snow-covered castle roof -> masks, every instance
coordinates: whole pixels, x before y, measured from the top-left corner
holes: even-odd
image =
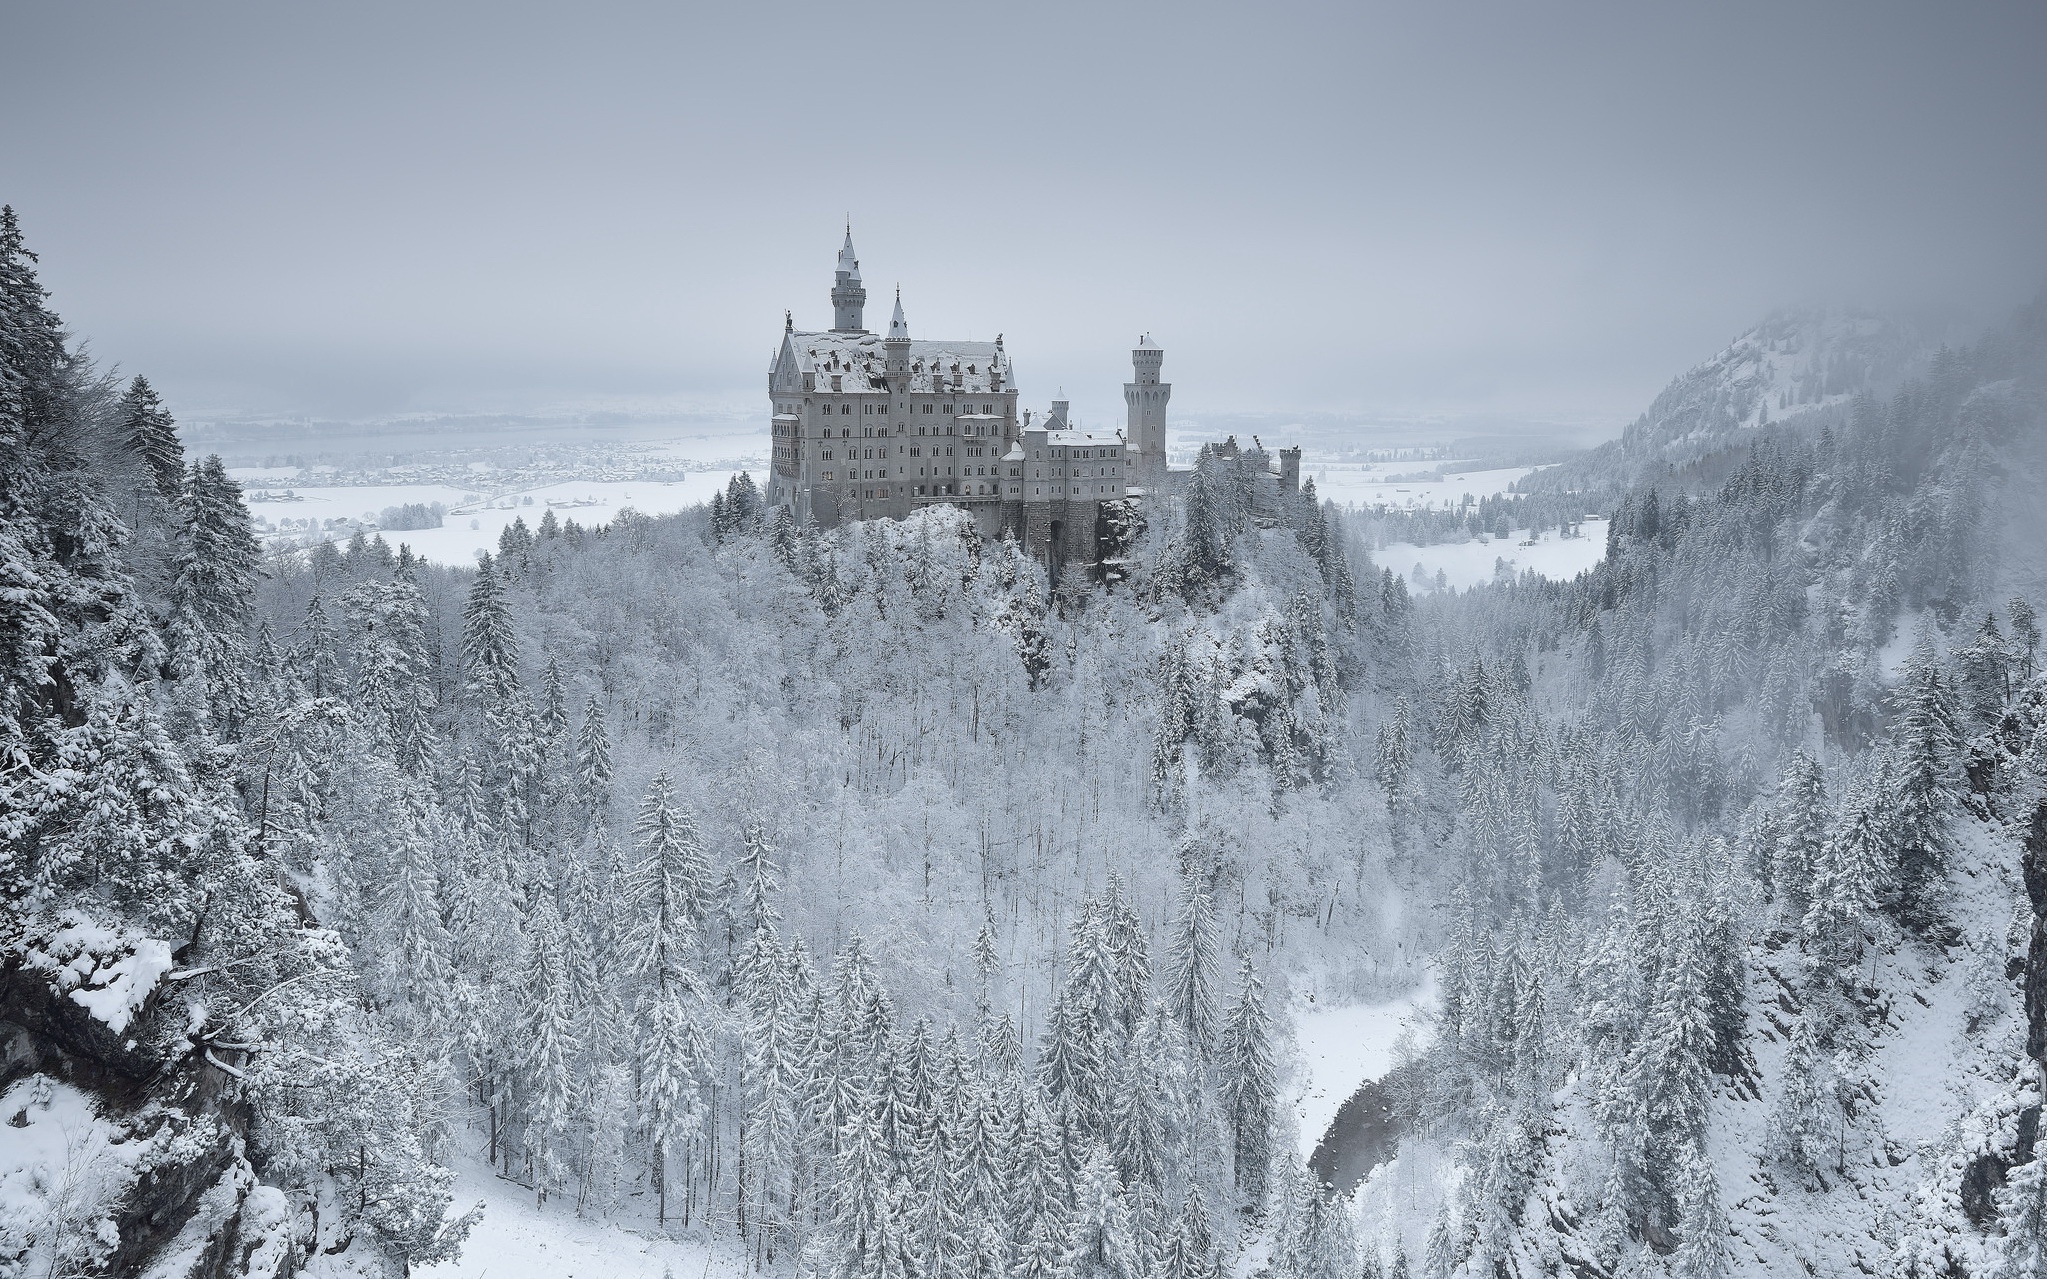
[[[886,390],[887,353],[883,336],[864,332],[808,332],[787,331],[770,372],[775,375],[813,373],[824,386],[831,374],[840,374],[844,390]],[[1014,383],[1007,356],[1000,343],[913,339],[909,344],[910,392],[958,391],[964,394],[1013,389]]]

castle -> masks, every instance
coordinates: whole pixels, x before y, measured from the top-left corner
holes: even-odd
[[[796,331],[790,313],[769,371],[773,450],[766,501],[828,528],[845,521],[903,516],[923,507],[952,504],[969,512],[985,536],[1013,535],[1048,565],[1093,559],[1104,504],[1133,498],[1166,481],[1165,420],[1171,386],[1159,380],[1164,352],[1146,336],[1133,352],[1135,380],[1125,386],[1126,431],[1080,429],[1070,425],[1065,399],[1038,421],[1019,409],[1015,373],[1000,334],[993,343],[911,339],[899,290],[887,334],[881,337],[864,328],[866,293],[848,227],[830,293],[835,322],[829,331]]]

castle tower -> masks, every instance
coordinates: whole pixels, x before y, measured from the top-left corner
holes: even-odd
[[[850,236],[850,224],[848,224],[844,244],[838,255],[834,285],[830,294],[834,310],[834,332],[864,332],[864,308],[866,293],[861,282],[858,260]]]
[[[1164,351],[1145,334],[1132,352],[1135,381],[1124,386],[1127,414],[1126,440],[1129,451],[1131,474],[1142,483],[1157,483],[1166,472],[1165,423],[1171,385],[1159,381]]]
[[[908,390],[910,348],[911,344],[898,287],[892,319],[884,344],[887,374],[890,388],[900,395]]]

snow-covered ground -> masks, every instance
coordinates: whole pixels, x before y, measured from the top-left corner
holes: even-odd
[[[753,463],[757,471],[764,468],[771,449],[771,439],[763,421],[762,425],[707,432],[697,435],[677,438],[655,446],[654,451],[667,461],[710,465],[733,463]]]
[[[132,1182],[138,1143],[118,1144],[114,1127],[99,1116],[92,1100],[73,1086],[40,1074],[30,1074],[14,1082],[0,1097],[0,1201],[0,1265],[8,1266],[0,1273],[28,1275],[83,1273],[85,1259],[103,1256],[116,1238],[111,1221],[94,1217]]]
[[[1499,560],[1505,560],[1513,572],[1533,571],[1547,578],[1567,580],[1599,563],[1605,553],[1608,521],[1586,519],[1577,538],[1561,538],[1556,530],[1547,530],[1533,546],[1523,545],[1530,539],[1526,529],[1505,538],[1417,546],[1410,543],[1391,543],[1376,553],[1376,563],[1406,578],[1410,591],[1434,590],[1438,571],[1442,572],[1446,589],[1462,590],[1494,580]],[[1418,579],[1415,574],[1417,564],[1423,571]]]
[[[1450,468],[1441,479],[1398,479],[1435,468],[1412,462],[1350,463],[1307,461],[1303,462],[1303,478],[1313,478],[1318,496],[1341,505],[1423,510],[1456,507],[1468,495],[1475,500],[1502,493],[1537,468],[1521,467],[1466,471]]]
[[[1310,1155],[1343,1104],[1362,1084],[1383,1077],[1396,1063],[1396,1047],[1404,1031],[1412,1024],[1418,1047],[1427,1044],[1426,1018],[1416,1014],[1434,1006],[1436,995],[1433,974],[1415,989],[1392,1000],[1343,1006],[1297,1003],[1294,1009],[1294,1028],[1300,1069],[1291,1103],[1298,1122],[1299,1153],[1304,1160]]]
[[[286,534],[323,529],[345,541],[350,528],[331,529],[329,521],[376,522],[386,508],[411,504],[440,504],[448,509],[441,528],[383,532],[387,542],[409,544],[415,553],[432,563],[471,564],[479,550],[495,549],[501,531],[518,517],[532,528],[551,506],[559,519],[573,519],[586,526],[605,524],[627,507],[647,515],[669,514],[707,501],[733,477],[730,471],[697,471],[678,481],[571,481],[514,491],[464,490],[441,484],[299,487],[286,478],[263,478],[236,471],[247,492],[249,510],[259,523]]]
[[[472,1153],[455,1159],[454,1211],[463,1212],[481,1201],[485,1209],[457,1261],[413,1269],[417,1279],[665,1279],[710,1279],[717,1276],[736,1276],[745,1271],[746,1257],[731,1244],[661,1237],[652,1232],[650,1211],[645,1231],[621,1222],[577,1217],[572,1198],[537,1207],[532,1191],[496,1176]]]

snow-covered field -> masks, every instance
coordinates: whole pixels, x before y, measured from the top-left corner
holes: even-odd
[[[1409,480],[1396,477],[1433,469],[1433,465],[1413,462],[1342,463],[1305,460],[1302,468],[1303,478],[1313,478],[1319,497],[1339,504],[1363,507],[1384,506],[1403,509],[1437,509],[1458,506],[1466,495],[1478,499],[1502,493],[1537,468],[1521,467],[1468,471],[1448,470],[1442,479]]]
[[[727,463],[750,463],[763,470],[771,449],[771,439],[763,421],[760,425],[706,432],[698,435],[680,437],[655,446],[655,452],[668,461],[709,465]]]
[[[440,504],[448,508],[442,528],[383,532],[387,542],[409,544],[415,553],[432,563],[471,564],[477,552],[495,548],[501,531],[519,517],[532,528],[551,506],[559,519],[573,519],[586,526],[605,524],[627,507],[648,515],[669,514],[707,501],[728,483],[734,471],[693,472],[680,481],[572,481],[507,492],[462,489],[440,484],[361,486],[298,487],[285,477],[271,478],[238,470],[234,475],[244,483],[252,516],[280,533],[295,533],[310,522],[312,528],[329,529],[329,521],[376,522],[385,508],[410,504]],[[346,540],[349,529],[328,533]]]
[[[1505,560],[1512,572],[1533,571],[1546,578],[1567,580],[1597,565],[1605,556],[1607,520],[1585,520],[1577,538],[1561,538],[1556,530],[1547,530],[1533,546],[1522,545],[1530,539],[1525,529],[1505,538],[1417,546],[1410,543],[1391,543],[1375,554],[1376,563],[1406,578],[1411,591],[1435,590],[1437,572],[1443,573],[1443,587],[1456,592],[1494,580],[1499,560]],[[1422,571],[1420,579],[1414,573],[1418,564]]]
[[[704,1279],[742,1274],[746,1258],[728,1246],[656,1236],[650,1228],[645,1233],[621,1222],[579,1218],[572,1199],[560,1199],[539,1207],[531,1190],[497,1177],[473,1153],[452,1161],[457,1174],[452,1208],[459,1213],[482,1201],[485,1210],[457,1261],[413,1269],[417,1279],[665,1279]]]
[[[1396,1064],[1396,1047],[1405,1029],[1414,1026],[1417,1047],[1427,1044],[1426,1017],[1416,1015],[1434,1006],[1436,995],[1433,975],[1414,990],[1392,1000],[1343,1006],[1300,1003],[1294,1008],[1294,1025],[1300,1070],[1291,1104],[1298,1123],[1299,1152],[1304,1161],[1312,1152],[1345,1101],[1363,1084],[1382,1077]]]

